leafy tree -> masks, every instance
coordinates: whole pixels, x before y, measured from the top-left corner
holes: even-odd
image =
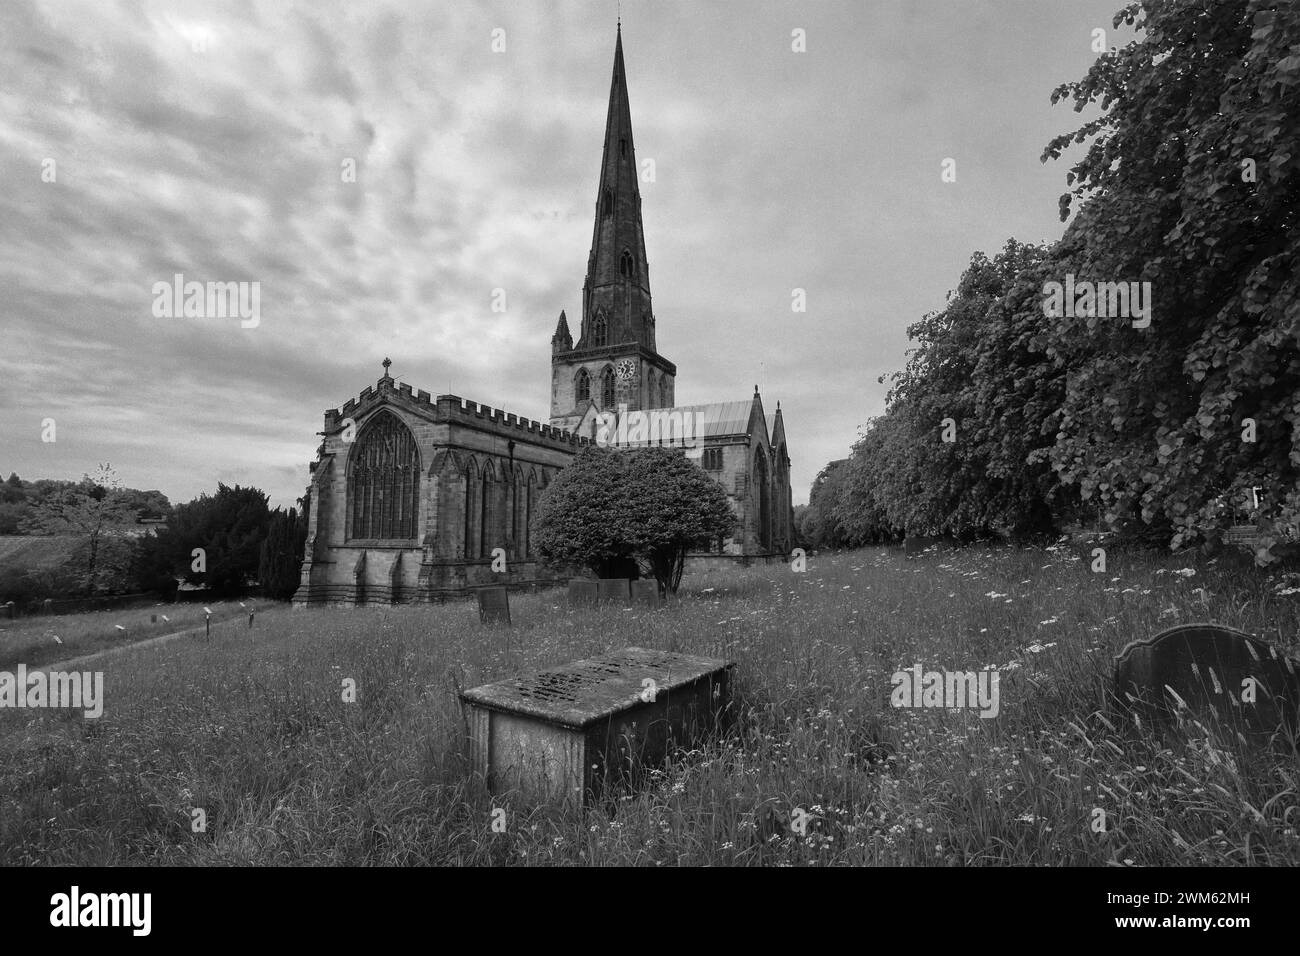
[[[153,561],[161,560],[191,583],[202,584],[224,593],[237,593],[257,576],[262,542],[266,535],[270,517],[266,493],[252,487],[229,486],[219,482],[217,494],[204,494],[188,503],[175,506],[166,526],[149,546],[158,552]],[[194,549],[202,549],[203,570],[195,570]]]
[[[87,540],[84,552],[84,587],[91,593],[96,592],[100,548],[105,536],[125,530],[135,523],[135,516],[122,490],[116,473],[108,463],[101,463],[93,476],[86,474],[79,484],[59,483],[68,487],[53,489],[38,501],[32,514],[24,523],[24,532],[35,534],[54,534],[65,533],[83,536]]]
[[[889,541],[906,534],[948,534],[967,539],[995,534],[1022,535],[1052,531],[1054,503],[1064,501],[1047,457],[1055,438],[1064,371],[1042,348],[1041,277],[1051,260],[1051,250],[1010,240],[993,260],[976,252],[944,310],[928,315],[907,329],[915,344],[906,368],[892,377],[885,415],[870,422],[840,474],[834,462],[815,485],[810,507],[819,513],[821,538],[828,545]]]
[[[811,549],[843,547],[847,542],[841,510],[841,499],[844,492],[844,481],[847,475],[848,459],[841,459],[830,463],[816,476],[810,490],[809,503],[799,530],[802,537]]]
[[[276,600],[289,600],[299,585],[306,535],[306,525],[295,509],[283,510],[277,508],[271,515],[266,537],[261,548],[258,577],[265,595]]]
[[[633,546],[640,566],[655,578],[662,592],[674,593],[678,590],[687,553],[702,542],[727,536],[735,530],[736,518],[725,493],[718,484],[677,449],[650,447],[620,453],[628,478],[622,488],[627,498],[625,504],[634,516]]]
[[[1049,143],[1043,159],[1058,157],[1068,145],[1096,137],[1069,173],[1072,191],[1061,198],[1062,218],[1083,203],[1062,244],[1060,270],[1096,281],[1149,280],[1154,301],[1150,327],[1091,316],[1053,319],[1045,336],[1047,351],[1070,369],[1052,461],[1061,476],[1113,524],[1141,522],[1178,546],[1203,536],[1215,539],[1233,514],[1229,503],[1243,499],[1251,486],[1263,486],[1271,511],[1258,516],[1266,530],[1280,531],[1300,521],[1300,247],[1300,5],[1269,0],[1149,0],[1128,5],[1114,19],[1140,29],[1143,38],[1100,58],[1083,79],[1056,89],[1053,100],[1072,99],[1077,110],[1098,102],[1106,113]],[[1247,417],[1255,421],[1256,441],[1243,440]]]
[[[653,574],[662,588],[672,592],[678,588],[686,551],[702,540],[728,534],[734,529],[735,517],[720,487],[677,450],[653,448],[617,452],[597,447],[584,448],[547,488],[539,502],[532,533],[540,556],[551,565],[585,566],[599,577],[636,577],[640,567]]]
[[[627,479],[625,463],[614,451],[597,447],[588,447],[581,450],[548,486],[540,497],[531,533],[540,557],[551,565],[586,567],[598,577],[636,577],[633,517],[626,507],[628,497],[623,486]]]

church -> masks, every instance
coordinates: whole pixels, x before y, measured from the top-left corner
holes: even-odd
[[[619,449],[653,444],[678,446],[723,487],[738,520],[732,536],[705,544],[688,559],[687,570],[713,563],[782,561],[792,546],[792,505],[786,436],[780,406],[768,416],[757,387],[747,400],[675,406],[677,367],[658,352],[620,27],[616,43],[593,232],[576,340],[562,309],[552,338],[550,416],[544,423],[450,395],[434,396],[391,378],[387,358],[380,379],[339,408],[326,411],[317,460],[310,465],[308,536],[295,604],[436,602],[489,585],[531,586],[560,580],[559,572],[540,564],[528,529],[545,488],[580,448],[594,444]]]

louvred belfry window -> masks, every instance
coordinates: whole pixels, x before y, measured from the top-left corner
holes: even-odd
[[[365,425],[349,458],[348,495],[349,538],[357,539],[414,540],[417,536],[420,477],[419,454],[411,431],[391,413],[381,411]]]

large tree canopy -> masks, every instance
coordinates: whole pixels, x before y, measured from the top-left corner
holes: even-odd
[[[1269,0],[1146,0],[1126,6],[1114,20],[1138,29],[1140,38],[1099,58],[1083,80],[1058,87],[1051,98],[1101,108],[1101,115],[1047,144],[1045,162],[1075,143],[1088,146],[1069,172],[1060,215],[1078,214],[1051,249],[1010,243],[991,261],[977,253],[945,308],[909,328],[916,347],[906,369],[894,378],[886,409],[855,446],[836,514],[850,540],[909,533],[1041,532],[1080,512],[1176,546],[1220,535],[1252,487],[1262,488],[1265,505],[1253,517],[1266,532],[1263,561],[1273,540],[1300,527],[1300,5]],[[1136,283],[1150,290],[1150,322],[1114,315],[1082,299],[1067,309],[1048,309],[1048,283]]]

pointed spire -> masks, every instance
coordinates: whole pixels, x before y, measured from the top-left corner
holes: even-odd
[[[573,346],[573,340],[567,322],[566,313],[562,310],[560,314],[556,329],[551,341],[554,352],[571,350]]]
[[[637,342],[653,349],[655,344],[641,208],[638,169],[635,155],[620,22],[617,33],[592,242],[584,291],[584,305],[579,347],[584,348],[600,340],[609,345]],[[604,316],[603,333],[592,335],[597,316]]]

